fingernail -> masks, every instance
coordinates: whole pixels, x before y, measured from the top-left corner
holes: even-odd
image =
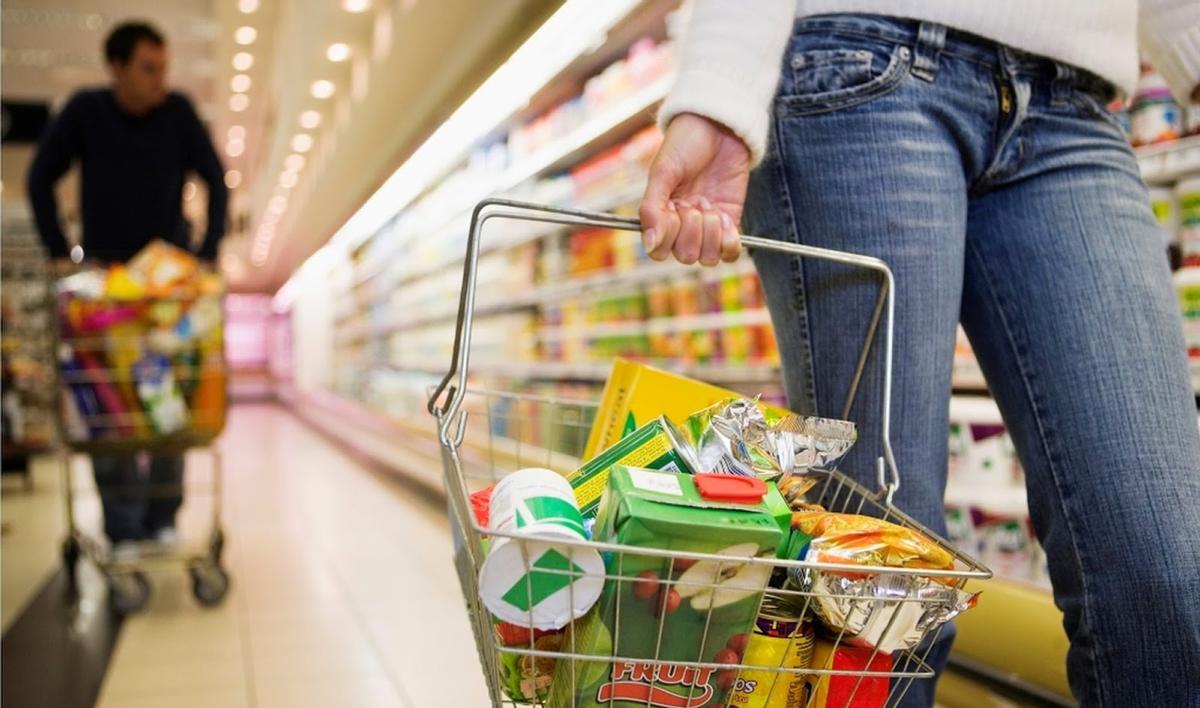
[[[655,228],[651,228],[643,234],[643,242],[645,250],[648,252],[652,251],[658,244],[658,235]]]
[[[705,210],[711,209],[712,207],[711,203],[704,197],[700,197],[698,201],[701,208]]]
[[[720,217],[723,230],[728,232],[733,229],[732,221],[730,216],[724,212],[721,212]]]

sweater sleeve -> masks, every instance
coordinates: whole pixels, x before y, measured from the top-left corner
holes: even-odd
[[[1190,95],[1200,84],[1200,3],[1196,0],[1141,0],[1139,31],[1143,50],[1148,54],[1154,66],[1164,77],[1179,100],[1185,104],[1190,102]]]
[[[758,164],[765,151],[772,101],[779,80],[781,56],[794,23],[796,4],[787,0],[696,0],[689,23],[680,44],[678,75],[659,112],[658,121],[662,129],[679,113],[695,113],[722,124],[741,138],[749,148],[753,164]]]
[[[83,94],[73,96],[60,113],[50,124],[41,140],[27,176],[27,192],[34,214],[39,235],[51,258],[65,258],[68,254],[68,244],[63,232],[54,188],[59,179],[68,171],[73,161],[81,156],[83,150],[85,111]]]
[[[184,99],[187,126],[186,131],[190,168],[194,170],[206,184],[208,191],[208,204],[207,227],[197,255],[202,259],[211,262],[217,257],[219,243],[225,234],[227,218],[229,193],[224,181],[224,170],[213,146],[209,133],[192,106],[190,101]]]

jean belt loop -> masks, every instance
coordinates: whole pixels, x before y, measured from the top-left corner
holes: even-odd
[[[1072,89],[1076,82],[1076,73],[1075,69],[1061,62],[1055,61],[1055,76],[1052,86],[1051,92],[1053,105],[1058,106],[1062,106],[1067,105],[1070,101],[1070,96]]]
[[[927,81],[933,81],[936,75],[940,53],[945,46],[946,26],[930,22],[921,22],[919,28],[912,71],[913,75]]]

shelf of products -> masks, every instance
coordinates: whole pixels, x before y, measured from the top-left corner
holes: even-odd
[[[4,228],[0,303],[2,307],[0,333],[0,361],[3,371],[2,424],[4,468],[27,472],[28,456],[49,449],[55,438],[55,410],[53,335],[55,325],[49,272],[45,255],[29,224],[6,222]]]

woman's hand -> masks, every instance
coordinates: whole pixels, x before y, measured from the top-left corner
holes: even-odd
[[[650,167],[647,187],[639,210],[643,231],[643,243],[649,255],[656,260],[664,260],[673,253],[680,262],[687,264],[698,262],[709,266],[736,260],[741,252],[738,230],[746,193],[750,166],[750,151],[739,138],[721,125],[699,115],[684,113],[673,118],[667,127],[662,145]]]

